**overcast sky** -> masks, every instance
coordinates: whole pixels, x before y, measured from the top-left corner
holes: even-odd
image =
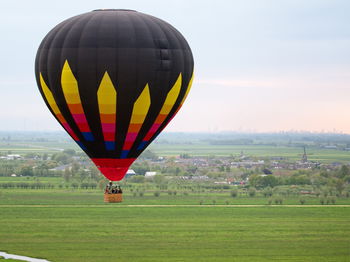
[[[34,76],[34,62],[36,51],[41,41],[48,31],[61,21],[78,14],[101,8],[119,8],[132,9],[158,17],[170,23],[182,33],[190,44],[195,60],[195,78],[192,90],[184,106],[165,131],[255,131],[259,132],[299,130],[323,132],[333,131],[350,133],[350,1],[328,0],[284,0],[244,0],[240,1],[222,0],[179,0],[175,1],[151,0],[75,1],[71,0],[51,1],[32,0],[28,1],[0,1],[1,14],[0,19],[0,51],[1,55],[0,70],[0,130],[63,130],[46,108],[37,88]]]

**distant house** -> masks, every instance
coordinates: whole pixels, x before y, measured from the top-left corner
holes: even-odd
[[[7,154],[7,159],[10,160],[14,160],[22,158],[21,155],[17,154],[9,154],[8,156]]]
[[[326,149],[337,149],[337,146],[335,145],[327,145],[323,147]]]
[[[152,177],[156,175],[157,173],[158,172],[149,171],[145,173],[145,177]]]
[[[125,179],[126,178],[136,175],[136,172],[134,171],[135,170],[129,169],[125,175]]]
[[[221,185],[219,184],[225,185],[230,183],[226,181],[215,181],[214,184],[218,184]]]

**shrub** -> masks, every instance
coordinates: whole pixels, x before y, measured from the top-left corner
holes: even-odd
[[[336,200],[336,198],[334,197],[329,196],[328,198],[327,196],[326,203],[329,204],[335,204]]]
[[[139,196],[142,197],[144,196],[144,192],[139,192]]]
[[[248,194],[250,197],[254,197],[256,194],[256,190],[253,186],[252,188],[249,188]]]
[[[325,199],[324,198],[320,198],[320,204],[323,205],[325,204]]]
[[[262,191],[264,192],[262,192],[265,197],[271,197],[273,194],[273,192],[271,188],[269,187],[266,188]]]
[[[275,204],[282,204],[283,203],[283,199],[281,198],[275,198],[274,200]]]
[[[216,200],[212,200],[213,205],[215,205],[216,204]]]
[[[200,200],[199,204],[202,205],[203,204],[203,200]]]
[[[225,202],[226,205],[229,205],[229,201],[227,199]]]
[[[230,193],[231,197],[237,197],[238,193],[238,191],[236,188],[234,191],[233,189]]]
[[[300,198],[299,201],[301,205],[304,205],[306,201],[305,198]]]
[[[268,204],[271,205],[273,201],[273,199],[271,198],[268,199]]]
[[[160,193],[161,192],[158,191],[154,192],[154,196],[157,197],[161,196],[160,195]]]

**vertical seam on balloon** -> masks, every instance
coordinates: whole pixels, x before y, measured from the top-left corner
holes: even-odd
[[[48,45],[47,49],[51,49],[56,45],[59,38],[57,37],[61,34],[63,34],[64,30],[68,27],[73,23],[73,24],[77,22],[75,18],[74,20],[75,17],[74,17],[62,22],[63,26],[63,27],[58,29],[51,41]],[[50,85],[52,85],[52,80],[50,77],[50,73],[49,75],[50,69],[49,62],[52,56],[52,54],[48,53],[46,60],[46,67],[49,84]],[[62,56],[62,51],[59,55],[59,59],[61,62]],[[84,18],[84,15],[80,15],[82,16],[79,19],[79,20]],[[72,29],[71,28],[67,30],[68,32]],[[65,39],[64,38],[62,43],[64,43]],[[74,126],[71,126],[71,130],[73,127]],[[82,146],[84,145],[79,145]]]
[[[178,46],[182,47],[181,42],[176,35],[175,33],[174,35],[173,27],[166,23],[164,26],[162,23],[159,23],[160,19],[151,17],[154,18],[149,20],[156,25],[160,30],[166,38],[168,43],[169,43],[169,37],[168,35],[170,30],[172,36],[175,37]],[[184,59],[184,54],[185,53],[181,52],[183,66],[182,67],[183,69],[185,64]],[[165,122],[170,122],[168,121],[164,121],[162,125],[163,125],[163,128],[160,129],[163,130],[167,124],[164,125]],[[171,119],[170,112],[169,113],[167,117],[169,119]],[[165,25],[168,30],[164,30]],[[171,49],[170,46],[168,49],[172,50]],[[176,101],[174,105],[178,102]],[[173,106],[173,108],[171,111],[175,108]],[[181,90],[180,91],[181,93]]]
[[[71,21],[74,25],[75,24],[78,22],[73,19],[72,19],[69,21],[67,21],[67,24],[63,26],[65,27],[59,29],[58,31],[55,35],[52,41],[51,41],[49,49],[53,49],[52,48],[51,46],[55,44],[57,39],[58,35],[62,34],[62,31],[66,29],[71,23],[68,23]],[[71,27],[70,27],[65,35],[63,40],[62,43],[62,48],[63,46],[63,45],[69,32],[71,31],[73,26]],[[50,54],[48,54],[46,64],[48,65],[49,58],[51,57]],[[60,62],[62,59],[62,53],[59,54],[60,58]],[[79,20],[84,18],[84,15],[80,15],[82,16],[79,19]],[[51,85],[51,79],[47,79],[49,80],[49,85]],[[49,67],[48,68],[49,70]]]

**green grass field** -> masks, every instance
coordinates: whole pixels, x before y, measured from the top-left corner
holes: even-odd
[[[255,207],[247,208],[213,207],[120,207],[116,206],[103,207],[18,207],[2,207],[0,219],[0,241],[1,249],[12,253],[45,258],[51,261],[90,261],[94,262],[103,261],[270,261],[349,261],[350,255],[349,243],[350,239],[350,208],[333,207],[329,208],[317,208]]]
[[[123,195],[124,201],[118,205],[199,205],[200,203],[204,205],[214,205],[213,201],[215,201],[215,205],[267,205],[269,197],[258,196],[254,197],[240,196],[232,198],[229,191],[218,192],[192,193],[185,195],[180,192],[175,196],[173,195],[169,196],[166,192],[161,192],[159,197],[155,197],[152,191],[146,191],[143,197],[135,196],[130,192],[125,190]],[[31,190],[12,189],[0,191],[0,206],[3,205],[110,205],[103,202],[103,192],[96,190]],[[299,205],[300,196],[283,197],[283,205]],[[306,205],[321,205],[318,197],[314,196],[303,196]],[[345,197],[341,198],[336,199],[336,205],[350,205],[350,199]]]
[[[157,198],[149,194],[142,197],[133,197],[127,191],[123,204],[107,204],[102,202],[102,193],[95,191],[33,190],[3,190],[0,196],[0,250],[9,253],[47,259],[54,262],[87,261],[95,262],[104,261],[255,261],[350,261],[350,207],[333,206],[297,207],[285,205],[279,206],[267,206],[265,198],[252,198],[247,202],[248,197],[231,198],[230,204],[260,204],[266,206],[218,206],[223,204],[224,197],[218,193],[210,197],[217,199],[217,206],[208,200],[209,205],[199,206],[197,196],[168,196],[164,194]],[[168,204],[179,205],[197,204],[197,206],[171,206]],[[169,205],[155,207],[151,204]],[[291,204],[297,204],[296,200],[291,199]],[[150,205],[145,207],[135,206],[141,204]]]

